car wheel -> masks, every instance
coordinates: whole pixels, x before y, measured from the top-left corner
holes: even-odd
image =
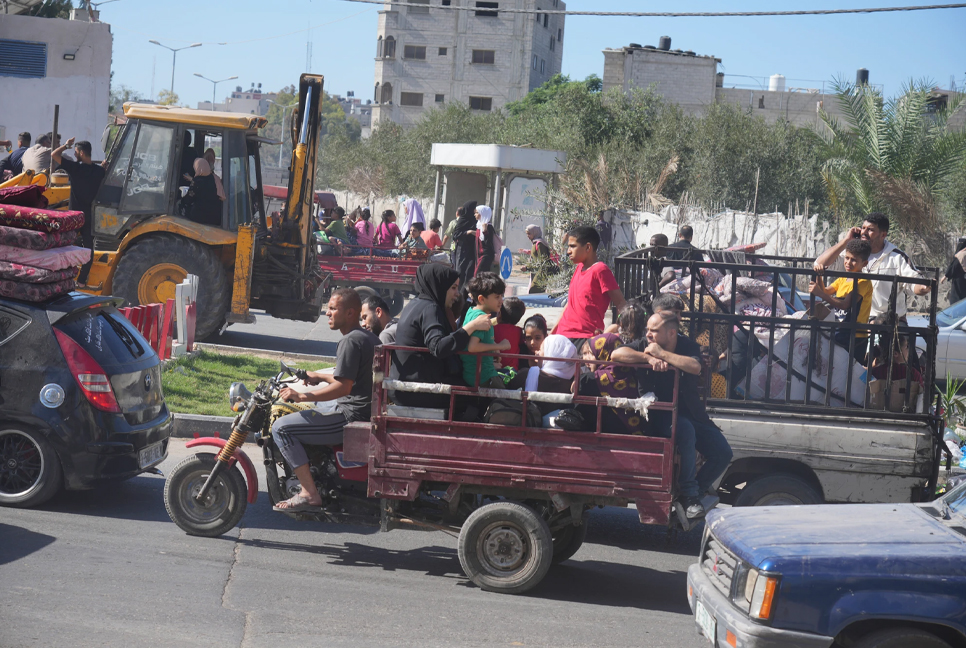
[[[928,632],[913,628],[894,628],[886,630],[878,631],[863,637],[854,644],[854,648],[951,648],[949,644],[938,637]]]
[[[553,547],[550,529],[545,521],[531,508],[515,502],[499,501],[480,507],[471,514],[463,525],[458,540],[458,555],[464,571],[473,582],[484,590],[510,594],[522,593],[537,585],[547,575],[553,556]]]
[[[787,474],[772,474],[762,476],[746,484],[734,501],[734,506],[765,506],[819,504],[823,502],[823,497],[815,488],[799,477]]]
[[[38,432],[14,428],[0,429],[0,505],[15,507],[27,507],[39,505],[47,501],[60,490],[62,483],[62,469],[57,455],[45,437]]]

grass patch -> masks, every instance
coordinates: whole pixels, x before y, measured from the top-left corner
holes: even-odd
[[[201,350],[196,356],[180,358],[167,364],[162,374],[162,384],[167,405],[170,410],[177,413],[226,416],[232,416],[227,397],[228,390],[232,382],[242,382],[253,391],[259,382],[274,376],[279,370],[279,361],[244,355],[224,355]],[[299,369],[316,370],[332,366],[331,363],[299,363]]]

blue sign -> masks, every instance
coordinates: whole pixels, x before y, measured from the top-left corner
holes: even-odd
[[[511,275],[513,263],[512,254],[509,248],[504,248],[501,254],[500,261],[500,273],[503,279],[508,279]]]

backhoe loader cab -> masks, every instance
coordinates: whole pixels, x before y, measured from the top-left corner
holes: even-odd
[[[266,219],[258,144],[271,141],[259,136],[257,129],[267,125],[264,117],[236,113],[212,112],[154,105],[124,104],[127,121],[109,152],[105,178],[92,208],[95,253],[86,291],[123,297],[131,305],[166,302],[189,273],[199,276],[197,337],[202,340],[228,323],[250,321],[249,306],[258,306],[281,318],[316,320],[320,312],[309,264],[310,204],[286,206],[280,230],[274,233]],[[289,195],[311,195],[315,170],[322,83],[321,76],[301,75],[300,106],[291,131],[302,157],[293,156]],[[221,178],[225,199],[209,210],[186,210],[186,197],[194,163],[210,147],[217,157],[213,172]]]

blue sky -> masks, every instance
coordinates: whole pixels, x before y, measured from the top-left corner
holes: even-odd
[[[192,75],[196,73],[218,80],[237,75],[240,79],[218,85],[219,102],[233,86],[261,83],[264,90],[274,90],[296,82],[306,63],[306,42],[313,42],[312,71],[326,76],[326,90],[339,95],[353,89],[358,97],[369,98],[374,81],[374,53],[378,6],[331,0],[232,0],[146,2],[137,0],[118,0],[101,6],[101,19],[111,24],[115,39],[113,59],[114,83],[127,85],[147,95],[153,87],[155,93],[170,85],[172,53],[148,42],[151,38],[173,47],[204,41],[204,46],[178,52],[174,89],[189,106],[211,98],[212,84]],[[837,76],[853,80],[858,67],[869,68],[871,83],[883,85],[887,95],[895,94],[910,77],[927,78],[946,88],[952,75],[961,88],[966,78],[966,8],[868,15],[738,18],[644,18],[568,17],[565,30],[563,72],[576,79],[603,72],[603,49],[635,43],[656,45],[660,35],[672,36],[672,47],[720,57],[724,74],[760,77],[784,73],[790,87],[814,87]],[[646,0],[571,0],[567,9],[603,11],[749,11],[894,6],[931,3],[921,0],[772,0],[678,0],[670,3]],[[726,85],[757,85],[753,79],[727,75]]]

